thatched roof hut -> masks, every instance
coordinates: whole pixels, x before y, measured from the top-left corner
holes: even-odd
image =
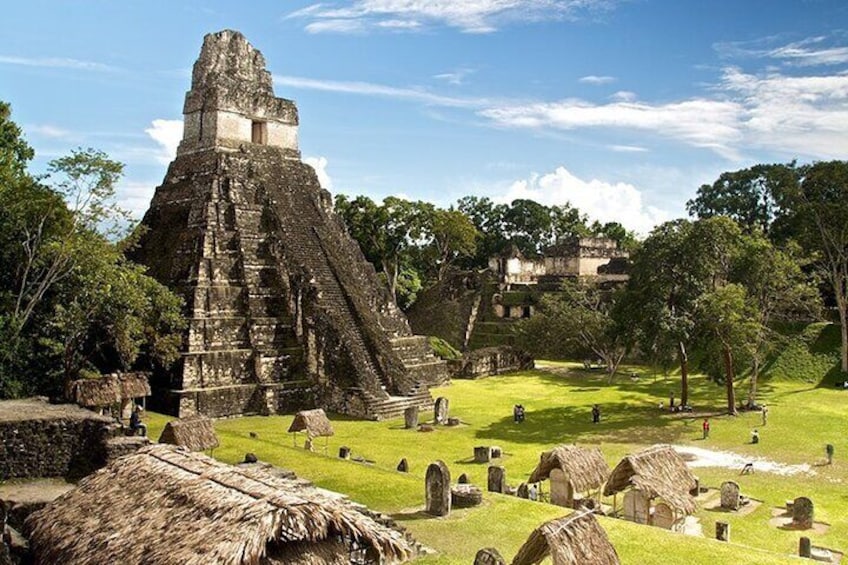
[[[210,418],[202,416],[194,416],[188,418],[169,421],[161,433],[158,442],[183,447],[191,451],[203,451],[216,448],[220,445],[213,426],[213,422]]]
[[[610,471],[599,447],[579,447],[575,445],[559,445],[553,449],[541,454],[539,463],[528,479],[527,483],[535,483],[547,479],[553,469],[561,469],[571,482],[575,492],[586,492],[601,487],[605,482]]]
[[[696,485],[696,478],[691,472],[682,458],[671,446],[659,444],[624,458],[611,473],[604,489],[604,495],[609,496],[632,487],[643,491],[651,498],[660,497],[677,509],[689,514],[695,512],[696,504],[690,492]]]
[[[151,390],[148,380],[148,373],[138,372],[130,373],[115,373],[102,376],[98,378],[80,379],[71,382],[68,387],[68,398],[81,406],[92,408],[109,406],[127,400],[151,395]]]
[[[532,532],[513,560],[511,565],[536,565],[550,555],[553,565],[581,565],[590,563],[594,565],[619,565],[620,561],[616,552],[605,532],[591,512],[584,511],[546,522]]]
[[[351,544],[365,548],[373,562],[392,563],[408,559],[415,553],[410,541],[399,531],[381,525],[348,500],[294,480],[275,477],[263,471],[227,465],[206,456],[167,445],[152,445],[120,459],[82,480],[76,488],[26,519],[26,528],[37,563],[153,563],[167,565],[299,563],[288,555],[299,555],[302,562],[319,565],[349,562]],[[334,543],[341,536],[344,545]],[[343,550],[344,562],[337,556]]]
[[[298,412],[288,430],[289,433],[295,432],[306,431],[309,438],[320,437],[329,437],[335,435],[332,426],[323,409],[314,409],[312,410],[306,410]]]
[[[115,375],[119,381],[122,397],[124,399],[132,399],[150,396],[152,393],[149,381],[150,374],[145,372],[129,372],[125,373],[116,373]]]

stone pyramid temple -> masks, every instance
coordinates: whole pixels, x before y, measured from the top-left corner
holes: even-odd
[[[244,414],[272,414],[313,407],[375,419],[399,416],[408,405],[430,406],[429,386],[447,380],[445,364],[434,357],[425,337],[412,335],[408,322],[332,209],[331,194],[321,188],[313,169],[301,161],[297,140],[298,112],[293,101],[275,97],[263,55],[238,32],[223,31],[206,36],[184,104],[184,133],[178,151],[142,222],[148,228],[132,258],[148,266],[150,274],[185,297],[188,322],[180,361],[170,371],[154,376],[154,406],[182,417],[197,413],[215,417]]]

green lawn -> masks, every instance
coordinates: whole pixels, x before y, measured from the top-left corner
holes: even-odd
[[[551,368],[473,381],[458,380],[432,393],[450,399],[450,414],[461,418],[465,425],[425,433],[403,429],[403,421],[365,422],[332,415],[335,432],[323,454],[323,439],[316,441],[316,454],[295,446],[286,431],[292,416],[235,418],[215,423],[222,444],[213,455],[226,462],[238,462],[250,451],[263,460],[288,468],[323,487],[349,494],[351,498],[394,517],[437,554],[419,560],[424,564],[470,564],[478,548],[494,545],[509,561],[533,528],[545,520],[565,514],[564,508],[488,493],[482,507],[453,511],[448,519],[422,516],[425,469],[437,458],[447,462],[454,480],[463,472],[476,484],[485,487],[487,465],[472,463],[474,445],[499,445],[505,452],[502,463],[512,486],[524,481],[538,461],[540,452],[560,443],[599,445],[612,468],[623,455],[657,442],[685,444],[775,460],[787,464],[811,464],[814,474],[783,476],[760,472],[740,477],[738,469],[696,468],[703,486],[718,487],[725,479],[739,482],[743,494],[764,502],[755,512],[744,517],[699,508],[698,513],[706,538],[691,537],[607,518],[601,520],[625,564],[791,563],[801,535],[811,536],[814,544],[841,550],[848,548],[848,443],[840,432],[848,425],[847,392],[817,381],[808,374],[831,375],[832,355],[786,347],[773,365],[787,372],[789,361],[814,368],[762,383],[762,399],[770,405],[768,424],[762,427],[760,413],[741,413],[738,417],[723,416],[724,388],[699,375],[691,379],[691,403],[701,413],[710,414],[712,429],[709,440],[701,440],[700,416],[671,414],[657,409],[679,385],[676,378],[656,375],[640,367],[625,367],[612,384],[600,373],[583,371],[575,364],[549,364]],[[772,509],[797,496],[809,496],[816,504],[816,520],[830,524],[823,534],[777,529],[768,525]],[[715,520],[730,521],[732,544],[713,541]],[[337,459],[339,446],[350,446],[353,456],[371,460],[373,465]],[[512,406],[518,402],[527,408],[525,423],[512,423]],[[148,419],[152,437],[157,437],[166,419],[152,413]],[[836,456],[833,466],[823,465],[825,443],[835,444]],[[592,425],[590,409],[595,402],[602,407],[602,423]],[[408,458],[410,474],[394,471],[402,457]],[[752,428],[760,429],[761,444],[748,443]],[[743,399],[747,382],[741,381],[737,390]],[[627,376],[632,370],[640,375],[637,381]]]

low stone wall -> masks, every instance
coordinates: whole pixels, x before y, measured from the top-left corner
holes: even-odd
[[[0,479],[48,477],[80,478],[104,465],[106,461],[106,441],[116,433],[116,427],[111,419],[71,404],[51,405],[44,399],[33,398],[0,402]]]
[[[475,350],[464,354],[461,359],[448,361],[448,367],[452,378],[462,378],[473,379],[533,368],[534,360],[527,352],[510,346],[499,346]]]

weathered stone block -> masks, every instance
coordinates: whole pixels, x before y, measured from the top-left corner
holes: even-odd
[[[499,466],[490,466],[488,469],[488,492],[505,493],[507,489],[506,478],[506,472],[504,468]]]
[[[428,466],[425,479],[425,488],[426,512],[432,515],[439,516],[445,516],[449,515],[451,507],[451,496],[450,473],[446,464],[441,461],[436,461]]]

